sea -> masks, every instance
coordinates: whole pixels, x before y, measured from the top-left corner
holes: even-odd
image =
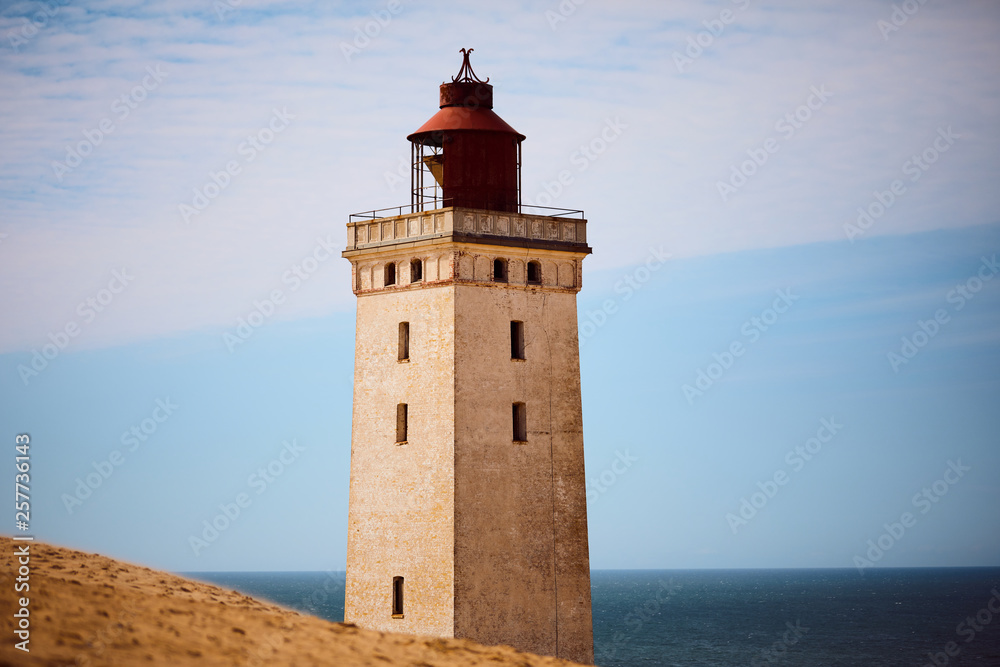
[[[734,570],[601,570],[592,572],[592,603],[596,665],[603,667],[869,666],[908,667],[981,666],[1000,667],[1000,568],[873,568],[861,574],[855,569]],[[217,572],[186,575],[336,622],[344,621],[344,572]]]

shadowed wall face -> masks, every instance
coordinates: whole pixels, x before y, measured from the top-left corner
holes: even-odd
[[[506,289],[460,286],[456,296],[455,589],[455,635],[486,643],[509,643],[524,650],[586,662],[592,661],[590,590],[575,293],[525,289]],[[523,360],[512,358],[512,321],[523,325]],[[523,409],[524,435],[518,433],[517,408]]]

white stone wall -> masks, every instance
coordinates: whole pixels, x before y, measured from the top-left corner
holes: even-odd
[[[345,619],[371,629],[453,636],[454,412],[454,292],[448,288],[391,292],[359,297],[358,304],[351,462],[347,579]],[[391,577],[405,577],[404,618],[391,618]],[[395,445],[397,403],[408,403],[408,440],[406,445]],[[400,321],[410,321],[410,361],[398,362],[398,326]]]

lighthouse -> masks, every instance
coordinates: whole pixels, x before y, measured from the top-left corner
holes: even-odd
[[[376,630],[462,638],[588,663],[594,662],[576,298],[582,283],[582,262],[589,253],[583,211],[522,206],[520,198],[522,144],[526,138],[493,112],[493,86],[474,73],[466,49],[459,74],[440,86],[440,110],[408,137],[411,147],[411,197],[409,205],[350,216],[346,251],[357,306],[345,611],[345,621]]]

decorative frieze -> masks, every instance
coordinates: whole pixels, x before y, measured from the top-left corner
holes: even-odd
[[[451,235],[457,233],[488,238],[522,239],[586,245],[586,220],[521,214],[508,214],[464,208],[446,208],[426,212],[407,214],[385,218],[352,220],[347,226],[348,235],[347,250],[362,249]]]

